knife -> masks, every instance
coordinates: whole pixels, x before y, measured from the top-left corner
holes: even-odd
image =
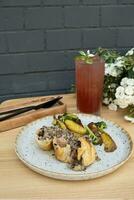
[[[6,120],[10,118],[18,115],[29,111],[32,110],[37,110],[41,108],[48,108],[52,106],[59,101],[59,100],[63,97],[59,96],[55,98],[46,102],[36,105],[26,107],[22,108],[20,108],[8,111],[2,112],[1,111],[0,115],[10,114],[2,117],[0,117],[0,121],[2,121]]]

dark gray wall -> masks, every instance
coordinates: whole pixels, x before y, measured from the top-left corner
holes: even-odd
[[[111,48],[116,48],[120,50],[134,46],[134,0],[0,0],[0,100],[23,96],[51,94],[56,93],[69,92],[71,84],[74,82],[74,68],[73,57],[79,49],[93,49],[99,46]]]

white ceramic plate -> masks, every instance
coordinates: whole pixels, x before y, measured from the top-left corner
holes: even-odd
[[[127,132],[117,125],[112,122],[108,121],[96,116],[83,114],[78,114],[78,116],[82,121],[82,123],[86,125],[90,122],[96,122],[102,120],[106,122],[108,126],[106,130],[111,136],[117,144],[117,148],[114,152],[110,153],[105,153],[103,146],[96,146],[97,153],[101,160],[96,162],[90,166],[84,171],[74,171],[69,168],[66,164],[56,160],[53,154],[53,151],[47,152],[49,151],[44,151],[39,148],[35,142],[35,134],[36,130],[40,128],[44,125],[47,126],[51,126],[52,124],[53,117],[51,116],[46,117],[33,122],[22,128],[16,139],[15,148],[17,154],[20,160],[26,165],[33,170],[43,175],[54,178],[58,179],[69,180],[84,180],[96,178],[107,174],[112,172],[118,168],[128,160],[132,153],[133,144],[131,139]]]

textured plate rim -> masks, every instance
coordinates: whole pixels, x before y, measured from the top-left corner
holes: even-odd
[[[55,179],[64,180],[68,180],[72,181],[79,180],[86,180],[93,179],[104,176],[105,175],[109,174],[113,172],[117,169],[123,165],[129,160],[133,153],[133,143],[132,139],[130,135],[126,130],[116,123],[110,120],[108,120],[102,117],[93,115],[92,114],[76,113],[74,114],[90,117],[95,117],[99,119],[104,120],[109,123],[111,123],[118,128],[120,128],[123,133],[127,135],[128,139],[129,139],[130,149],[128,156],[119,163],[105,170],[102,170],[98,172],[87,173],[81,174],[69,174],[54,172],[48,170],[42,169],[32,164],[24,159],[21,155],[18,150],[17,143],[18,140],[20,136],[27,127],[39,122],[48,117],[52,117],[54,115],[51,115],[41,118],[30,123],[29,123],[23,127],[21,129],[17,135],[16,137],[15,144],[15,151],[19,159],[28,167],[34,171],[45,176],[50,177]]]

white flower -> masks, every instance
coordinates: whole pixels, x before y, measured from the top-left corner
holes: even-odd
[[[117,99],[114,101],[120,108],[127,108],[128,107],[128,103],[123,99],[119,99],[121,98]]]
[[[130,96],[134,94],[134,88],[131,86],[127,86],[125,89],[125,93],[128,95],[130,95]]]
[[[108,98],[104,98],[103,101],[104,104],[108,105],[109,103],[109,99]]]
[[[127,85],[134,86],[134,79],[128,78],[127,79],[127,83],[126,81]]]
[[[105,71],[105,75],[110,75],[114,77],[117,77],[118,76],[117,71],[114,67],[114,66],[115,65],[111,64],[107,67],[106,67]]]
[[[131,104],[134,104],[134,96],[132,96],[131,99]]]
[[[131,49],[131,50],[127,52],[125,56],[120,56],[112,63],[105,63],[105,74],[106,80],[105,85],[106,83],[106,89],[104,95],[103,93],[104,100],[103,98],[103,103],[107,105],[110,110],[115,110],[115,112],[118,108],[119,107],[123,109],[128,107],[130,104],[130,106],[134,106],[134,77],[132,78],[128,78],[127,75],[130,74],[126,71],[130,69],[125,67],[126,65],[125,61],[127,57],[127,56],[131,56],[132,60],[133,59],[134,53],[134,48]],[[134,117],[125,116],[125,119],[131,121],[133,124],[134,122]],[[120,82],[119,84],[118,81],[123,75],[125,75],[124,76]],[[111,96],[115,96],[115,99],[113,100],[114,99],[109,97]],[[131,66],[133,71],[134,71],[134,66]],[[109,75],[113,77],[110,77],[110,80],[108,80],[109,76]],[[130,66],[129,62],[128,65]],[[112,81],[113,79],[113,82],[110,81]]]
[[[117,87],[116,90],[115,96],[116,98],[114,102],[117,105],[121,108],[125,108],[129,106],[130,105],[134,104],[134,86],[132,84],[134,80],[134,79],[124,78],[123,78],[121,82],[121,86]],[[128,84],[129,82],[129,86]]]
[[[111,110],[117,111],[117,105],[113,103],[112,103],[110,104],[109,104],[108,108]]]
[[[130,123],[134,123],[134,118],[130,117],[126,115],[126,116],[123,117],[126,119],[126,120],[132,122]]]
[[[130,56],[134,54],[134,48],[131,49],[125,54]]]
[[[124,87],[120,86],[116,88],[116,93],[115,94],[116,98],[122,98],[120,99],[124,98],[125,93],[124,92]]]
[[[119,76],[122,72],[122,70],[117,67],[115,63],[106,63],[105,66],[105,75],[110,75],[114,77],[118,77],[118,74]]]
[[[114,64],[118,67],[123,67],[123,64],[125,64],[121,61],[119,61]]]
[[[126,77],[122,79],[120,85],[121,83],[121,86],[127,85],[127,82],[128,78]]]
[[[125,57],[119,57],[115,60],[115,64],[114,62],[115,66],[118,66],[116,67],[120,68],[124,66],[124,62],[123,58]]]
[[[126,101],[128,105],[134,104],[134,96],[129,96],[125,95],[125,101]]]
[[[111,69],[110,75],[114,77],[117,77],[118,75],[117,70],[113,69]]]
[[[133,104],[134,106],[134,94],[133,96],[129,96],[129,104],[132,105]]]

